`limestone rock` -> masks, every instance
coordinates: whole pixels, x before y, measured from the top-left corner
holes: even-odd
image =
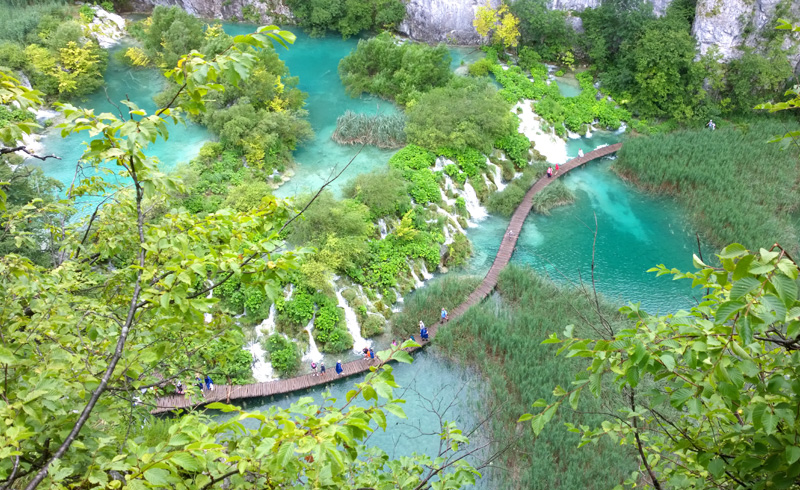
[[[409,0],[406,5],[407,11],[406,19],[398,26],[398,31],[416,40],[428,42],[447,42],[453,44],[476,44],[482,40],[472,24],[478,7],[485,5],[485,1],[481,0]],[[501,4],[500,0],[490,0],[491,8],[496,8]]]
[[[695,21],[693,27],[693,34],[699,43],[700,53],[704,54],[713,46],[717,46],[724,60],[735,58],[741,55],[740,46],[756,46],[763,30],[774,28],[776,19],[775,12],[776,8],[784,0],[698,0]],[[796,72],[800,66],[800,34],[786,35],[783,47],[790,50],[790,60]],[[792,1],[790,9],[793,17],[800,17],[800,3]]]
[[[259,16],[259,22],[281,24],[290,22],[293,18],[291,10],[285,5],[283,0],[132,0],[132,7],[137,10],[148,11],[155,6],[179,6],[191,14],[200,17],[235,21],[246,20],[244,15],[247,9]]]

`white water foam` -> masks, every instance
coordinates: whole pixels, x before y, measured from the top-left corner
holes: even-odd
[[[256,326],[256,338],[244,349],[250,352],[254,360],[252,368],[252,373],[257,382],[267,382],[275,379],[271,363],[264,360],[265,352],[261,344],[261,339],[265,336],[270,337],[275,331],[275,326],[276,308],[274,304],[270,306],[269,316],[260,325]]]
[[[489,168],[493,168],[493,172],[494,182],[497,188],[497,192],[504,190],[507,185],[503,183],[502,171],[501,167],[492,163],[488,163]]]
[[[344,310],[346,326],[354,341],[353,346],[353,351],[360,354],[364,348],[368,348],[372,346],[372,341],[364,338],[361,334],[361,331],[355,311],[351,308],[341,294],[342,288],[338,288],[335,292],[338,302],[338,306]]]
[[[489,215],[485,208],[481,205],[474,189],[468,180],[464,185],[463,195],[467,210],[470,215],[470,227],[477,227],[477,222],[484,219]]]
[[[380,232],[381,239],[383,239],[388,235],[388,231],[387,226],[385,220],[382,218],[378,220],[378,224]]]
[[[552,164],[564,164],[567,160],[567,147],[566,142],[551,132],[546,133],[541,130],[542,119],[531,109],[531,100],[523,100],[515,105],[511,110],[520,118],[520,124],[518,131],[535,143],[535,148]],[[517,114],[517,108],[521,108],[521,112]]]
[[[318,363],[322,361],[323,355],[319,350],[317,346],[314,338],[312,332],[314,325],[314,318],[313,316],[304,330],[308,333],[309,339],[309,347],[307,351],[302,358],[303,361],[308,362],[314,362]]]

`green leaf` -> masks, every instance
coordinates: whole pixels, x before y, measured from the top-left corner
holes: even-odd
[[[199,471],[201,468],[197,458],[186,452],[179,452],[174,454],[170,458],[170,460],[179,466],[189,471]]]
[[[765,432],[769,435],[775,433],[777,428],[779,417],[775,414],[768,408],[763,412],[761,419]]]
[[[517,422],[523,422],[529,420],[533,418],[533,415],[529,413],[528,413],[521,415]]]
[[[716,478],[720,477],[724,473],[725,465],[724,461],[720,458],[715,458],[709,463],[708,468],[709,472]]]
[[[778,295],[784,303],[786,307],[790,307],[797,299],[798,289],[796,281],[785,276],[781,275],[777,275],[772,278],[771,282],[775,287]]]
[[[800,457],[800,447],[796,446],[787,446],[785,450],[785,454],[786,460],[788,464],[792,464],[797,461]]]
[[[169,479],[170,473],[168,470],[160,468],[152,468],[144,471],[144,477],[150,484],[161,487],[167,487],[170,483]]]
[[[746,304],[740,301],[728,301],[721,304],[718,308],[715,314],[715,322],[721,324],[726,322],[738,312],[746,306]]]
[[[394,359],[399,362],[410,364],[414,361],[410,354],[402,350],[398,350],[398,351],[394,353],[393,358]]]
[[[384,409],[390,413],[402,419],[406,419],[407,417],[403,409],[398,405],[392,403],[385,405]]]
[[[719,256],[720,258],[724,259],[728,259],[740,257],[747,254],[748,250],[742,245],[738,243],[732,243],[723,249]]]
[[[735,282],[732,287],[730,293],[730,298],[734,300],[739,299],[743,297],[761,285],[761,282],[754,278],[750,277],[745,278]]]
[[[674,370],[675,364],[675,360],[672,354],[670,353],[664,353],[659,356],[659,358],[667,369],[667,370],[672,371]]]
[[[670,395],[670,404],[677,409],[682,407],[686,402],[688,400],[694,396],[694,392],[688,388],[684,387],[676,390]]]
[[[278,462],[282,467],[286,467],[289,463],[294,457],[294,450],[295,444],[292,442],[284,442],[280,447],[277,454]]]

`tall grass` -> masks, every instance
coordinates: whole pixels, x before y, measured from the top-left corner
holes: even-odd
[[[451,311],[463,302],[480,283],[482,278],[472,277],[459,277],[447,276],[442,279],[431,282],[424,288],[417,290],[405,299],[404,308],[392,318],[392,331],[396,336],[404,339],[414,334],[418,341],[419,330],[418,326],[420,319],[427,325],[431,325],[440,320],[441,307]]]
[[[498,480],[493,488],[556,490],[560,489],[607,490],[622,482],[639,466],[632,448],[615,445],[609,440],[602,441],[597,445],[578,449],[579,435],[566,431],[563,422],[596,426],[604,417],[591,413],[603,411],[603,399],[582,399],[577,413],[566,407],[537,438],[533,437],[529,424],[515,423],[521,414],[532,411],[531,404],[540,397],[551,401],[553,388],[557,385],[567,388],[577,372],[585,368],[585,360],[555,357],[555,347],[540,344],[553,332],[562,332],[566,325],[573,324],[578,335],[597,336],[593,328],[598,323],[593,300],[580,292],[561,288],[527,268],[510,266],[501,273],[499,281],[499,294],[472,308],[460,319],[449,324],[437,333],[435,343],[450,356],[479,369],[487,380],[492,406],[502,407],[492,426],[494,439],[503,444],[515,437],[520,437],[513,449],[504,455],[502,464],[508,470],[496,473]],[[602,313],[616,329],[624,321],[615,308],[602,303]],[[615,396],[612,390],[605,390],[606,397]],[[415,304],[412,297],[408,306]]]
[[[532,210],[537,213],[541,214],[548,215],[550,210],[556,207],[574,202],[575,196],[573,192],[564,184],[562,179],[558,179],[533,197],[532,204]]]
[[[35,1],[23,0],[3,0],[0,4],[0,40],[6,40],[25,44],[27,36],[35,31],[42,17],[55,14],[66,9],[67,5],[66,0],[39,0]]]
[[[386,149],[400,148],[406,144],[405,126],[406,122],[405,115],[401,113],[389,115],[371,115],[356,113],[348,110],[337,119],[337,127],[331,137],[335,143],[351,145],[364,143]]]
[[[618,154],[615,168],[619,174],[650,190],[676,196],[686,205],[693,219],[711,242],[718,247],[737,241],[749,248],[768,247],[777,242],[795,253],[800,249],[798,230],[791,216],[800,209],[800,161],[797,148],[791,146],[785,150],[779,145],[767,142],[776,135],[800,129],[796,122],[784,122],[767,119],[753,119],[750,123],[715,130],[687,130],[632,139],[625,144]]]

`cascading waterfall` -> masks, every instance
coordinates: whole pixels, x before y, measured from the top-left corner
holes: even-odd
[[[483,220],[488,216],[488,212],[486,210],[481,204],[474,189],[467,179],[464,185],[463,197],[465,201],[467,210],[470,215],[470,226],[473,227],[477,226],[476,222]]]
[[[428,280],[432,278],[433,278],[433,274],[430,273],[427,269],[426,264],[424,260],[422,260],[421,265],[421,274],[424,280]]]
[[[493,187],[492,183],[487,174],[482,174],[484,181],[484,183],[487,188],[487,189],[491,190]]]
[[[364,348],[370,348],[372,345],[372,341],[364,338],[361,334],[361,331],[355,311],[350,307],[342,295],[342,288],[334,290],[338,301],[338,306],[344,310],[346,326],[354,341],[353,348],[353,352],[361,353]]]
[[[616,131],[613,133],[618,135],[620,134],[624,134],[625,133],[627,129],[627,125],[625,122],[621,122],[621,124],[620,128]]]
[[[261,324],[257,326],[255,332],[257,337],[244,349],[250,352],[253,357],[252,373],[257,382],[266,382],[274,380],[272,364],[264,360],[265,352],[261,344],[262,337],[272,335],[275,331],[276,306],[273,303],[270,308],[269,315]]]
[[[308,333],[309,339],[309,346],[308,350],[302,358],[303,361],[308,362],[314,362],[318,363],[322,361],[323,355],[319,350],[317,346],[314,338],[312,332],[314,324],[315,315],[309,322],[304,330]]]
[[[383,239],[388,235],[388,231],[387,226],[385,220],[382,218],[378,220],[378,224],[380,232],[381,239]]]
[[[207,325],[209,323],[213,320],[213,315],[210,313],[204,313],[204,321]],[[214,289],[210,290],[207,297],[205,298],[209,299],[213,298],[213,290]]]
[[[498,193],[499,192],[505,189],[507,185],[503,183],[502,171],[501,167],[492,163],[487,163],[493,170],[494,182],[497,188]]]
[[[409,263],[409,268],[411,276],[414,282],[414,288],[417,289],[423,286],[425,284],[419,278],[416,274],[414,270],[413,264]]]

